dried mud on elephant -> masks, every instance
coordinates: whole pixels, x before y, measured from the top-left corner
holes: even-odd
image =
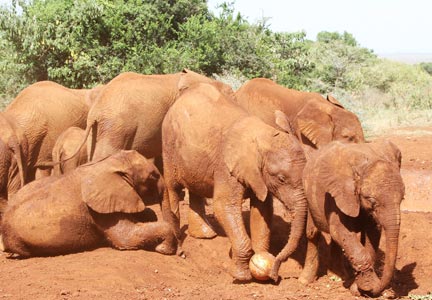
[[[120,251],[108,248],[103,248],[92,251],[62,256],[20,260],[8,259],[5,253],[0,254],[0,297],[6,299],[204,299],[355,299],[335,276],[321,272],[318,280],[307,286],[300,284],[297,279],[301,272],[301,266],[304,260],[304,242],[292,258],[279,269],[282,279],[279,285],[255,282],[244,284],[232,284],[232,277],[226,272],[229,265],[229,243],[227,237],[222,234],[211,240],[197,240],[187,235],[187,218],[183,218],[182,228],[186,230],[186,238],[183,247],[187,255],[186,260],[176,256],[163,256],[157,253],[139,250],[135,251]],[[414,128],[409,128],[397,135],[386,136],[402,150],[402,174],[406,188],[406,195],[402,205],[400,243],[396,266],[397,270],[393,280],[394,289],[401,294],[401,298],[410,299],[407,295],[425,295],[432,290],[432,258],[430,251],[432,244],[432,200],[430,192],[432,168],[432,128],[423,128],[421,132]],[[275,233],[272,237],[272,252],[277,253],[287,240],[286,223],[290,218],[288,214],[282,213],[284,209],[278,205],[275,209]],[[188,201],[183,201],[180,206],[181,213],[186,216],[188,209]],[[207,210],[209,221],[216,225],[211,210]],[[248,203],[244,203],[244,217],[248,217]],[[326,253],[322,253],[323,262],[327,262]],[[383,242],[379,249],[386,249]],[[215,225],[216,231],[221,229]]]

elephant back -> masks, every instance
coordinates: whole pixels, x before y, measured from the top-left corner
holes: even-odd
[[[60,134],[68,128],[74,126],[85,129],[87,116],[89,108],[81,98],[71,90],[56,83],[48,81],[33,84],[22,91],[6,108],[5,113],[12,117],[20,127],[29,142],[29,151],[33,164],[52,160],[52,149],[56,140]]]

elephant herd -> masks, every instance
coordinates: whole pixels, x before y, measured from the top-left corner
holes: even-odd
[[[0,115],[0,189],[1,245],[4,251],[21,257],[57,255],[91,249],[105,245],[120,249],[149,249],[164,254],[182,254],[179,201],[183,200],[185,188],[189,193],[188,234],[195,238],[213,238],[217,234],[208,221],[205,212],[206,198],[211,198],[215,216],[231,243],[233,277],[240,281],[252,280],[248,262],[254,253],[269,252],[274,200],[280,201],[293,214],[288,241],[276,258],[268,277],[277,282],[279,266],[297,249],[302,237],[306,236],[308,241],[305,264],[299,280],[306,284],[315,280],[318,268],[318,244],[323,232],[330,236],[332,245],[337,245],[349,263],[344,269],[345,279],[352,282],[350,289],[354,294],[380,295],[389,285],[395,269],[400,225],[400,203],[404,196],[404,185],[400,174],[401,152],[392,142],[366,142],[357,116],[344,108],[334,97],[289,89],[263,78],[252,79],[235,92],[225,84],[186,69],[179,73],[162,75],[144,75],[128,72],[119,75],[106,84],[92,89],[74,90],[49,81],[36,83],[21,91],[16,98]],[[376,264],[378,247],[383,230],[385,234],[385,261],[381,272]],[[246,230],[242,214],[242,203],[250,198],[250,232]],[[160,203],[162,220],[147,206]]]

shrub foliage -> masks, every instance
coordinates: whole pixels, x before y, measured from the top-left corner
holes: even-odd
[[[349,108],[357,112],[364,123],[378,110],[405,111],[432,110],[431,63],[424,63],[413,66],[380,59],[371,50],[361,47],[351,33],[319,32],[315,41],[307,40],[305,32],[272,32],[264,20],[251,24],[240,13],[235,13],[232,2],[222,4],[217,13],[209,12],[206,0],[14,0],[12,6],[0,8],[0,96],[5,104],[28,84],[42,80],[52,80],[72,88],[90,87],[110,80],[121,72],[130,71],[147,74],[176,72],[186,67],[234,84],[236,88],[247,78],[267,77],[287,87],[334,94]]]

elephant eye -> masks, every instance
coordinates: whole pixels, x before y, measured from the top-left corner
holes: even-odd
[[[376,199],[370,196],[364,197],[368,200],[366,201],[369,201],[373,209],[377,204]]]
[[[149,179],[154,180],[158,180],[160,176],[158,173],[153,171],[153,172],[150,173],[148,177]]]
[[[344,139],[350,142],[353,142],[354,140],[354,136],[343,136]]]
[[[278,176],[277,174],[278,181],[282,184],[286,183],[286,177],[284,175],[280,174]]]

